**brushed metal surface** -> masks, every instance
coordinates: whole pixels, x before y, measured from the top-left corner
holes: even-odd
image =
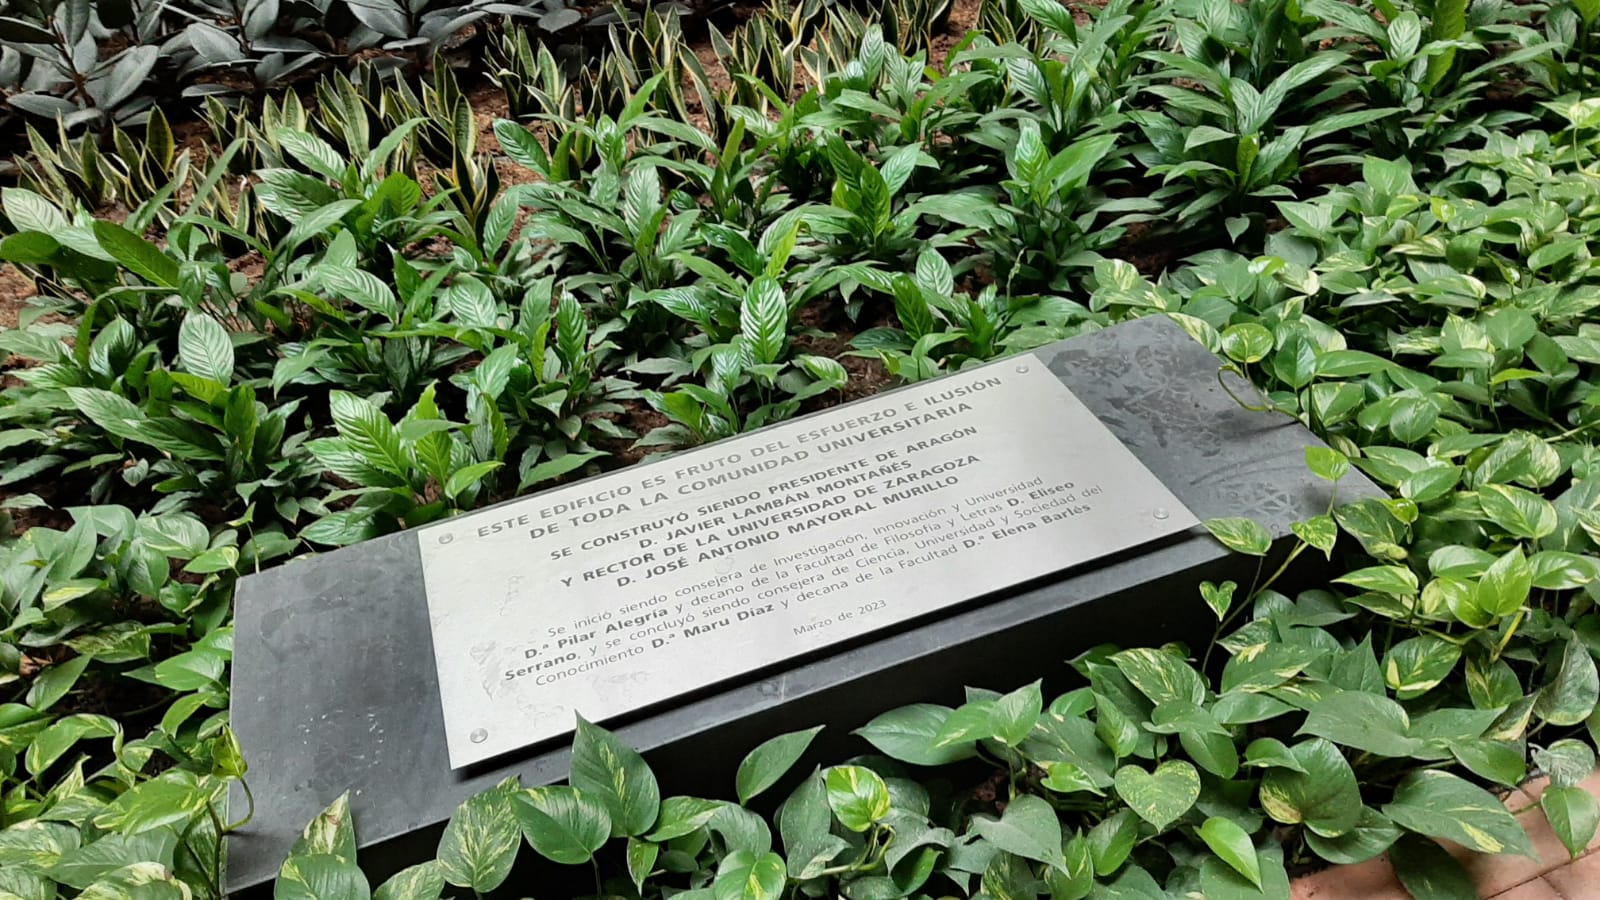
[[[578,715],[600,722],[817,650],[1188,529],[1199,521],[1035,356],[1024,355],[682,454],[419,529],[417,534],[450,762],[456,769],[572,731]]]

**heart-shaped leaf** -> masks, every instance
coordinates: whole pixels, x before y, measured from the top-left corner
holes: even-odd
[[[837,766],[828,770],[825,779],[828,804],[842,825],[853,831],[863,832],[889,813],[891,795],[881,777],[871,770],[860,766]]]
[[[1017,797],[1008,804],[1000,820],[984,816],[975,816],[972,821],[973,828],[987,840],[1004,851],[1025,858],[1045,863],[1063,872],[1067,868],[1062,852],[1062,837],[1060,823],[1053,807],[1041,798],[1026,794]]]
[[[1274,820],[1288,824],[1304,823],[1312,832],[1328,837],[1336,837],[1345,833],[1356,825],[1362,810],[1361,796],[1353,770],[1335,745],[1325,739],[1317,738],[1296,745],[1287,751],[1303,771],[1275,767],[1268,769],[1262,780],[1259,797],[1263,808]]]
[[[606,807],[600,800],[572,787],[557,786],[536,788],[513,794],[513,811],[530,845],[539,853],[554,862],[566,865],[577,865],[589,862],[596,850],[605,844],[611,834],[612,826]]]
[[[1199,774],[1191,763],[1180,760],[1169,760],[1162,763],[1151,773],[1132,765],[1122,767],[1115,774],[1115,788],[1120,798],[1142,818],[1160,831],[1164,830],[1187,812],[1199,798],[1200,788]]]

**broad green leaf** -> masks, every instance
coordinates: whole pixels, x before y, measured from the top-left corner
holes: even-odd
[[[14,868],[43,871],[58,863],[63,856],[81,845],[82,836],[77,828],[60,823],[29,819],[12,824],[0,831],[0,871]]]
[[[1354,570],[1333,580],[1337,582],[1348,584],[1364,590],[1373,591],[1402,597],[1413,596],[1418,592],[1419,584],[1416,574],[1407,568],[1399,566],[1375,566]]]
[[[1562,551],[1541,551],[1528,558],[1532,587],[1548,590],[1567,590],[1585,586],[1600,578],[1600,565],[1592,558]]]
[[[639,753],[623,744],[610,732],[588,722],[579,716],[573,741],[570,785],[604,804],[608,813],[612,837],[643,835],[655,825],[660,807],[660,793],[656,777]]]
[[[780,284],[774,279],[762,277],[752,282],[741,307],[740,331],[757,364],[777,363],[782,357],[787,337],[788,303]]]
[[[1216,856],[1226,863],[1258,889],[1262,886],[1261,869],[1253,841],[1249,833],[1230,819],[1214,816],[1207,819],[1197,833]]]
[[[1558,667],[1538,694],[1533,713],[1552,724],[1562,726],[1575,725],[1586,720],[1600,702],[1600,677],[1592,656],[1577,637],[1568,640],[1563,650]]]
[[[1234,361],[1246,364],[1258,362],[1266,357],[1273,349],[1274,341],[1272,333],[1262,325],[1252,322],[1232,325],[1221,332],[1222,347],[1225,353]]]
[[[1043,761],[1038,764],[1046,771],[1046,778],[1040,782],[1043,787],[1059,793],[1071,793],[1079,791],[1085,791],[1100,795],[1104,793],[1089,774],[1075,763],[1063,761]]]
[[[448,883],[480,893],[491,891],[500,886],[508,877],[520,843],[517,819],[512,813],[511,793],[507,789],[495,788],[475,795],[463,803],[452,816],[441,837],[436,855],[441,874]]]
[[[1250,849],[1251,861],[1260,874],[1259,879],[1250,879],[1235,866],[1218,857],[1207,858],[1201,863],[1200,884],[1206,900],[1280,900],[1290,896],[1288,873],[1284,867],[1281,847],[1270,844],[1260,850]]]
[[[1383,807],[1384,814],[1404,828],[1432,837],[1452,840],[1478,852],[1489,853],[1514,853],[1534,857],[1527,835],[1500,802],[1486,791],[1452,774],[1436,770],[1418,770],[1407,774],[1396,789],[1393,801]]]
[[[530,789],[512,794],[512,807],[523,834],[536,852],[556,863],[567,865],[586,864],[611,835],[612,828],[609,815],[602,801],[572,787],[556,786]]]
[[[1028,859],[1044,863],[1061,872],[1066,870],[1060,824],[1055,811],[1046,801],[1036,796],[1024,794],[1012,799],[999,819],[976,815],[972,820],[972,829],[1003,851]]]
[[[807,778],[785,801],[778,811],[777,822],[791,877],[806,879],[808,867],[816,865],[824,866],[849,845],[843,839],[832,833],[832,814],[828,804],[824,777],[819,770]]]
[[[663,799],[658,824],[645,839],[656,842],[663,842],[689,834],[705,826],[722,808],[722,802],[701,798],[677,796]]]
[[[1162,832],[1192,808],[1200,793],[1200,777],[1194,766],[1183,760],[1169,760],[1157,766],[1153,773],[1132,765],[1121,767],[1115,774],[1115,786],[1119,797],[1142,818]]]
[[[710,831],[721,838],[724,845],[730,851],[743,850],[758,856],[766,854],[772,849],[771,829],[763,817],[737,804],[722,801],[706,826]]]
[[[860,766],[837,766],[827,770],[825,781],[828,804],[842,825],[853,831],[862,833],[889,813],[890,797],[888,789],[881,777],[871,770]]]
[[[1535,748],[1532,755],[1534,762],[1556,785],[1572,787],[1577,786],[1594,771],[1596,762],[1595,752],[1588,744],[1574,738],[1563,738],[1544,748]]]
[[[650,841],[629,837],[627,844],[626,859],[630,879],[638,891],[643,892],[643,885],[648,876],[653,872],[661,850],[661,845]]]
[[[102,249],[130,271],[151,284],[165,288],[177,288],[180,278],[179,265],[175,260],[138,235],[124,227],[103,219],[97,219],[92,227],[95,238]]]
[[[213,800],[214,786],[203,786],[189,771],[171,770],[156,778],[142,782],[119,796],[93,819],[95,826],[125,834],[134,834],[164,826],[186,824]]]
[[[77,409],[94,423],[113,435],[126,439],[143,440],[146,433],[146,416],[142,410],[122,396],[99,388],[72,387],[65,390]]]
[[[444,294],[444,300],[457,322],[472,329],[491,329],[497,326],[500,310],[490,289],[480,281],[469,277],[459,277]],[[387,305],[380,300],[378,304],[379,309]],[[362,292],[369,295],[374,292]]]
[[[1306,520],[1291,523],[1291,531],[1299,538],[1315,549],[1320,550],[1330,558],[1338,537],[1338,528],[1333,518],[1328,515],[1318,515]]]
[[[1385,696],[1355,691],[1343,691],[1323,698],[1311,707],[1306,720],[1298,733],[1326,738],[1334,743],[1386,757],[1409,757],[1423,748],[1423,742],[1409,735],[1410,719],[1399,704]]]
[[[1307,466],[1313,474],[1319,478],[1336,483],[1348,473],[1350,466],[1349,459],[1336,450],[1321,446],[1309,445],[1303,449]]]
[[[1362,805],[1360,792],[1351,766],[1333,743],[1317,737],[1289,748],[1290,754],[1304,771],[1275,767],[1268,769],[1263,776],[1259,796],[1263,808],[1274,820],[1288,824],[1304,823],[1309,830],[1327,837],[1338,837],[1354,828],[1361,815]]]
[[[1308,845],[1317,855],[1330,862],[1342,865],[1353,865],[1375,857],[1387,850],[1402,833],[1386,816],[1374,809],[1364,806],[1355,827],[1336,837],[1325,837],[1308,830],[1306,836]]]
[[[1552,829],[1574,860],[1593,842],[1600,821],[1600,805],[1593,796],[1581,788],[1551,785],[1541,795],[1540,804]]]
[[[70,692],[93,659],[87,656],[77,656],[49,667],[36,675],[25,697],[27,705],[37,712],[45,712]]]
[[[1067,840],[1063,849],[1065,870],[1046,869],[1045,876],[1053,900],[1079,900],[1089,895],[1094,885],[1094,867],[1089,843],[1086,837],[1080,833]]]
[[[777,854],[769,852],[758,857],[746,852],[736,852],[725,859],[713,885],[714,900],[779,900],[787,883],[786,867],[783,859]]]
[[[1153,648],[1138,648],[1113,654],[1109,659],[1130,683],[1155,705],[1174,700],[1183,700],[1196,705],[1204,703],[1207,692],[1204,680],[1188,663],[1173,653]]]
[[[769,788],[791,769],[804,753],[823,726],[818,726],[807,730],[790,732],[768,739],[751,751],[741,762],[736,773],[736,789],[741,804],[746,804],[753,798]]]
[[[130,864],[138,862],[154,862],[168,868],[173,867],[175,850],[178,844],[178,835],[172,828],[160,828],[134,835],[108,835],[63,854],[60,860],[48,869],[47,873],[51,879],[80,890],[84,889],[103,876]],[[0,893],[5,890],[0,884]]]
[[[373,892],[373,900],[438,900],[444,892],[445,882],[441,864],[438,860],[430,860],[402,870],[388,879]]]
[[[371,895],[367,879],[354,862],[329,854],[316,853],[307,855],[291,856],[282,864],[274,888],[274,900],[368,900]]]
[[[367,463],[383,471],[399,477],[410,477],[413,463],[402,448],[398,433],[388,418],[371,401],[343,391],[332,391],[329,395],[330,413],[341,437],[364,458]]]
[[[1554,506],[1542,497],[1524,489],[1502,484],[1487,484],[1481,486],[1477,493],[1485,514],[1493,521],[1518,538],[1539,539],[1553,532],[1557,525],[1557,516]]]
[[[501,467],[503,463],[497,460],[490,460],[469,465],[452,472],[444,485],[444,492],[447,497],[454,499],[458,498],[464,493],[478,486],[485,477]]]
[[[1210,533],[1231,550],[1251,556],[1264,556],[1271,547],[1271,537],[1265,528],[1251,519],[1238,517],[1208,519],[1204,524]]]
[[[984,699],[968,702],[950,712],[933,741],[934,748],[973,743],[979,741],[997,738],[997,719],[994,700]]]
[[[1497,783],[1509,788],[1515,787],[1523,781],[1527,772],[1525,752],[1521,744],[1515,742],[1480,739],[1459,739],[1448,742],[1451,754],[1469,771],[1483,779]]]
[[[1305,774],[1307,770],[1290,748],[1275,738],[1265,737],[1252,740],[1245,750],[1245,765],[1267,768],[1278,767]]]
[[[178,344],[180,362],[188,372],[225,386],[231,384],[235,357],[232,343],[226,330],[212,317],[203,313],[191,312],[185,318],[180,328]]]
[[[1010,747],[1020,746],[1032,731],[1042,711],[1043,705],[1040,681],[1036,681],[994,700],[991,715],[993,736]]]
[[[1478,895],[1471,878],[1459,862],[1437,843],[1415,835],[1404,835],[1388,850],[1396,875],[1414,900],[1474,900]]]
[[[1403,641],[1395,645],[1384,658],[1383,667],[1385,682],[1400,699],[1408,699],[1422,695],[1444,680],[1451,672],[1461,655],[1459,646],[1428,634]]]
[[[290,850],[290,855],[329,854],[355,864],[357,848],[353,821],[349,804],[349,793],[337,798],[303,829],[302,833]]]
[[[916,765],[930,766],[943,765],[972,757],[976,752],[976,742],[970,741],[935,747],[934,739],[941,731],[952,710],[947,707],[930,704],[913,704],[881,714],[853,733],[865,739],[881,752],[895,759]]]
[[[1509,616],[1522,608],[1528,597],[1532,584],[1533,573],[1519,545],[1498,558],[1481,576],[1474,595],[1476,606],[1497,617]]]
[[[1109,876],[1122,866],[1131,853],[1138,839],[1140,819],[1131,809],[1120,809],[1094,826],[1088,834],[1088,841],[1095,874],[1101,877]]]

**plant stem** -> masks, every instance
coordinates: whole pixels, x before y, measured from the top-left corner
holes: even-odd
[[[1498,661],[1523,620],[1528,608],[1525,606],[1519,609],[1504,635],[1497,645],[1491,657],[1491,663]]]
[[[249,823],[254,816],[255,808],[255,803],[252,792],[246,779],[240,777],[239,782],[245,794],[247,802],[247,810],[243,818],[223,828],[219,826],[219,834],[227,834]]]

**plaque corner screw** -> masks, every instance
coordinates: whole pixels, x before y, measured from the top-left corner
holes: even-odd
[[[482,743],[488,738],[488,732],[482,728],[476,728],[469,735],[469,739],[474,743]]]
[[[1025,363],[1020,363],[1015,366],[1015,371],[1018,373],[1026,373],[1030,371],[1030,367]]]
[[[448,533],[441,534],[438,539],[438,544],[445,545],[452,543],[454,539],[454,534]]]
[[[1170,514],[1167,509],[1158,507],[1153,512],[1154,518],[1161,520],[1168,519]]]

